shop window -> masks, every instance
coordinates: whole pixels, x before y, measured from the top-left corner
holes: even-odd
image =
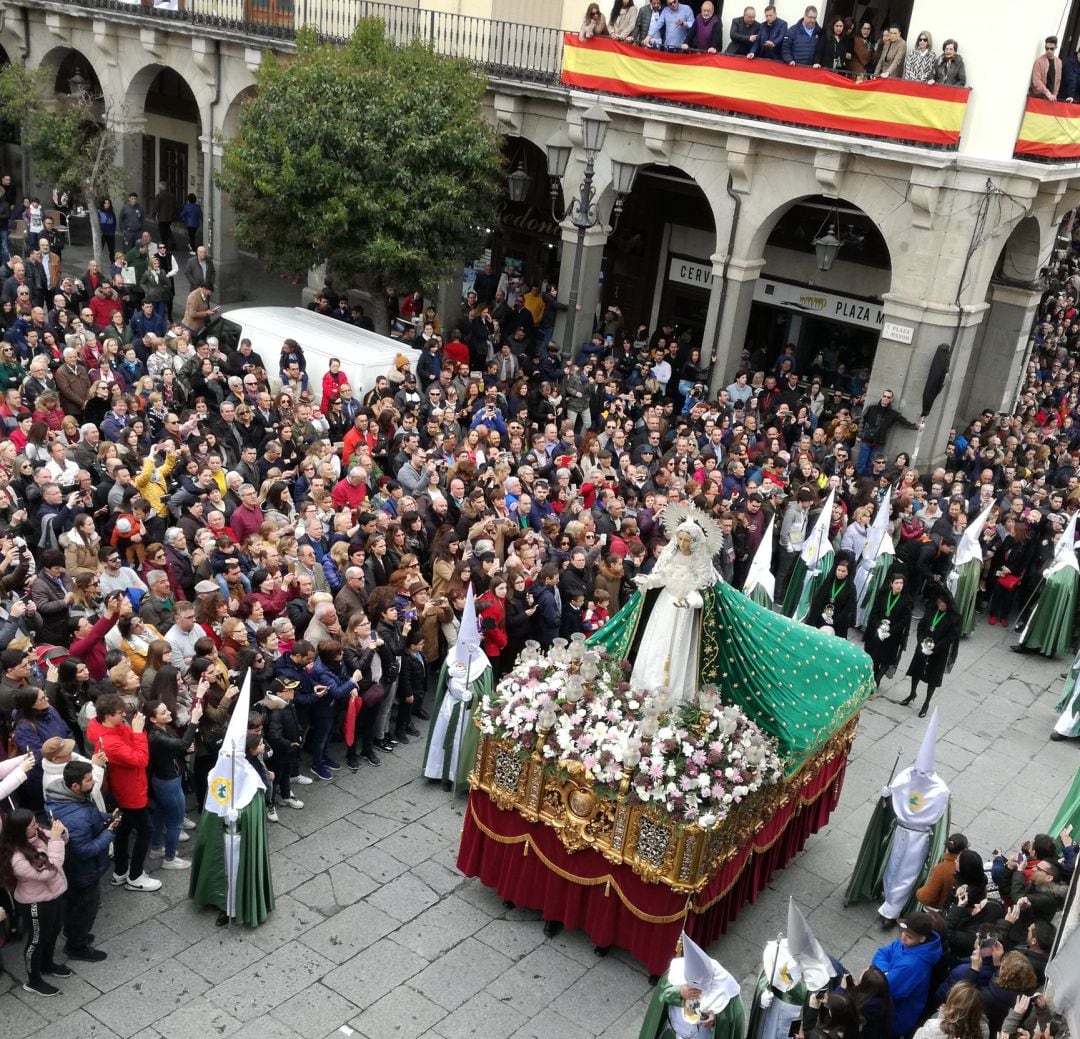
[[[294,7],[294,0],[246,0],[246,16],[248,21],[264,24],[275,25],[293,25],[295,16]]]

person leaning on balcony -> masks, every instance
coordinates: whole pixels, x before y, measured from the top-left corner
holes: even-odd
[[[782,46],[788,30],[787,23],[778,17],[775,6],[770,4],[764,10],[764,22],[760,27],[758,38],[752,46],[747,56],[750,59],[759,58],[778,61],[782,60]]]
[[[650,36],[645,42],[646,46],[673,51],[681,51],[684,44],[688,42],[695,22],[695,13],[689,5],[678,0],[669,0],[660,17],[661,39]]]
[[[1055,101],[1062,86],[1063,72],[1061,59],[1056,56],[1058,40],[1056,36],[1047,36],[1044,42],[1044,54],[1037,59],[1033,66],[1031,77],[1030,96]]]
[[[632,42],[639,45],[645,45],[645,41],[650,38],[662,38],[662,31],[660,23],[663,7],[661,0],[649,0],[649,2],[638,9],[633,31]]]
[[[791,26],[784,37],[782,45],[782,57],[784,62],[790,66],[803,66],[808,67],[814,64],[819,40],[823,34],[821,28],[817,23],[818,12],[816,7],[808,6],[805,10],[803,19]]]
[[[853,42],[849,27],[845,19],[841,17],[835,17],[828,32],[819,39],[813,67],[838,72],[844,71],[853,55]]]
[[[693,30],[687,42],[683,44],[683,51],[690,50],[712,54],[718,53],[722,45],[722,23],[720,18],[715,12],[715,8],[712,0],[704,0],[701,6],[700,12],[695,19]]]
[[[963,59],[958,53],[958,43],[953,39],[947,39],[943,45],[943,53],[938,63],[934,81],[939,85],[966,87],[966,73]],[[1080,62],[1076,66],[1080,71]]]
[[[937,57],[934,51],[932,38],[929,32],[921,31],[918,35],[915,49],[908,51],[905,58],[903,79],[910,81],[928,83],[934,82],[937,65]]]
[[[638,16],[638,12],[634,4],[634,0],[615,0],[614,5],[608,19],[608,28],[610,37],[615,40],[625,42],[632,42],[635,24]]]
[[[907,45],[901,34],[900,26],[892,25],[883,33],[882,42],[873,74],[880,78],[902,78],[907,49]]]
[[[603,37],[609,35],[607,23],[600,9],[599,4],[594,2],[588,5],[579,34],[579,39],[586,40],[595,37]]]
[[[877,44],[873,37],[873,23],[863,18],[852,42],[852,54],[847,65],[847,70],[857,77],[857,81],[869,74],[874,64],[877,53]]]
[[[747,56],[758,38],[760,27],[756,17],[756,10],[752,7],[746,7],[741,17],[733,18],[729,32],[730,42],[724,53],[730,56]]]
[[[1069,103],[1074,103],[1080,91],[1080,53],[1074,53],[1063,59],[1062,86],[1059,92],[1059,96]]]

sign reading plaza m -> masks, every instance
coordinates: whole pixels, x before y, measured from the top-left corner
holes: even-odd
[[[880,331],[884,322],[884,309],[883,304],[869,300],[832,293],[817,288],[759,278],[755,286],[754,301],[814,316]]]

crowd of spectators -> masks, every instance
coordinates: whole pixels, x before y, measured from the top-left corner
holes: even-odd
[[[160,886],[150,868],[185,870],[185,793],[197,812],[239,687],[250,673],[255,705],[248,732],[268,786],[268,811],[303,810],[299,787],[332,783],[340,768],[365,769],[423,733],[440,661],[456,640],[469,585],[475,590],[484,650],[499,674],[526,642],[594,630],[619,610],[666,543],[659,515],[667,503],[690,500],[717,518],[725,537],[715,565],[740,587],[773,516],[778,567],[798,548],[792,532],[835,489],[830,534],[837,548],[857,551],[886,489],[893,489],[892,533],[918,590],[945,580],[950,549],[979,505],[993,500],[984,589],[993,622],[1006,619],[1080,495],[1078,271],[1066,257],[1045,300],[1021,399],[1013,415],[985,412],[949,436],[944,465],[921,473],[906,454],[885,455],[892,430],[917,424],[899,413],[888,390],[867,406],[858,381],[802,363],[793,345],[772,358],[756,347],[743,353],[740,370],[712,380],[713,358],[673,325],[626,327],[618,308],[605,309],[590,340],[564,352],[551,336],[560,305],[554,290],[483,275],[458,309],[440,315],[419,293],[386,295],[387,318],[409,328],[418,363],[403,353],[373,387],[351,386],[338,364],[313,371],[299,342],[285,340],[278,357],[261,357],[248,342],[221,344],[204,322],[174,321],[135,285],[117,297],[93,264],[74,278],[61,257],[47,269],[33,256],[4,258],[0,385],[0,733],[9,756],[0,768],[0,792],[17,798],[0,840],[0,869],[28,932],[29,990],[46,996],[71,971],[52,957],[62,930],[69,959],[101,959],[92,931],[100,878],[134,894]],[[344,321],[366,321],[362,313],[324,297],[315,305]],[[204,291],[212,259],[192,256],[192,294]],[[133,238],[138,256],[159,252],[148,231]]]
[[[755,7],[749,6],[729,23],[726,48],[721,15],[712,0],[651,0],[638,7],[633,0],[616,0],[607,19],[596,2],[588,5],[578,36],[583,40],[606,36],[620,41],[672,52],[720,54],[832,71],[860,81],[871,78],[892,78],[934,84],[963,87],[967,85],[965,66],[956,39],[945,39],[940,54],[935,51],[930,32],[920,30],[912,47],[903,37],[901,25],[893,23],[883,26],[879,35],[872,20],[836,17],[826,25],[819,24],[818,7],[807,5],[801,17],[789,23],[780,17],[774,4],[765,5],[760,22]]]

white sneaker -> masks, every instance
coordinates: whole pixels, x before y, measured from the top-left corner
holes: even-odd
[[[170,859],[164,859],[161,865],[162,869],[167,870],[183,870],[191,868],[191,862],[177,855]],[[156,882],[159,887],[161,882]]]
[[[182,843],[185,842],[189,842],[191,838],[188,833],[187,833],[182,830],[178,835],[178,841]]]
[[[271,806],[267,811],[267,820],[278,823],[279,819],[276,807]]]
[[[142,891],[146,892],[155,891],[161,888],[162,882],[144,873],[133,880],[128,879],[125,885],[126,890]],[[166,867],[164,862],[161,864],[166,868],[186,868],[173,866]]]
[[[151,847],[148,852],[148,858],[164,858],[165,850],[162,845],[161,847]]]
[[[283,799],[283,803],[291,808],[299,810],[304,808],[304,802],[293,796]]]
[[[314,782],[311,778],[305,775],[299,775],[291,777],[291,783],[302,785],[310,785]]]
[[[197,829],[197,824],[193,821],[185,817],[182,824],[182,830],[189,831]]]
[[[123,886],[127,884],[128,880],[128,873],[120,874],[113,873],[111,880],[111,884],[114,886]]]

